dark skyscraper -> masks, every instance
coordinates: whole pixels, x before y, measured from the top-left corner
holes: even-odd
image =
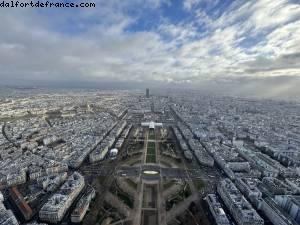
[[[146,97],[149,98],[150,96],[150,92],[148,87],[146,90]]]

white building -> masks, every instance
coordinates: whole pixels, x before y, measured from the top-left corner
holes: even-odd
[[[53,223],[56,223],[61,221],[66,212],[72,204],[73,202],[84,187],[85,183],[84,178],[82,175],[77,172],[74,172],[67,180],[62,186],[58,192],[58,193],[54,194],[44,205],[41,209],[39,213],[39,216],[42,221]]]
[[[214,194],[208,194],[206,197],[206,202],[207,202],[211,213],[217,225],[229,225],[231,224],[228,219],[226,214],[220,203],[217,199],[216,195]]]
[[[264,220],[260,217],[256,211],[236,187],[228,178],[225,179],[219,182],[217,189],[218,192],[224,202],[226,206],[229,210],[238,225],[262,225],[264,224]]]
[[[4,199],[2,194],[0,191],[0,225],[17,225],[19,224],[15,216],[11,210],[7,210],[4,205],[3,202]]]
[[[142,122],[141,125],[143,127],[148,127],[150,129],[155,129],[155,127],[161,127],[164,125],[161,123],[157,123],[153,121],[149,122]]]

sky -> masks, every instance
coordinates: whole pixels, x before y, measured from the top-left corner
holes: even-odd
[[[263,96],[279,96],[287,93],[295,95],[300,84],[300,0],[104,0],[87,0],[96,3],[96,8],[0,8],[0,84],[49,84],[58,85],[63,84],[88,86],[98,84],[138,85],[205,88],[211,91],[218,90],[231,91],[237,94],[241,92],[262,93]]]

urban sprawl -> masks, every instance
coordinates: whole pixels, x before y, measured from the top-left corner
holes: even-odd
[[[193,91],[160,92],[151,90],[134,91],[63,90],[61,91],[16,89],[0,98],[0,225],[12,225],[25,224],[29,225],[62,224],[103,225],[107,224],[146,225],[197,225],[261,225],[265,224],[282,225],[300,225],[300,104],[296,102],[263,99],[259,100],[234,97],[206,96]]]

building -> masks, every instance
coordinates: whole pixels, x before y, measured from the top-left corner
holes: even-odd
[[[124,120],[123,120],[118,123],[114,125],[108,133],[108,134],[102,141],[89,155],[89,161],[92,163],[103,160],[106,156],[110,149],[119,137],[125,128],[127,124],[128,123]]]
[[[55,194],[44,204],[39,213],[39,216],[42,221],[53,223],[57,223],[61,221],[63,218],[65,214],[84,187],[85,183],[84,178],[82,175],[77,172],[74,172],[67,180],[62,186],[59,191]]]
[[[14,187],[10,189],[10,196],[13,201],[21,213],[25,220],[30,220],[33,214],[33,212],[31,208],[27,203],[22,195],[18,190],[16,187]]]
[[[191,149],[199,164],[206,166],[213,167],[214,163],[214,160],[202,146],[201,144],[198,140],[194,139],[189,139],[187,143],[190,149]]]
[[[117,156],[119,151],[118,150],[117,148],[114,148],[110,150],[110,157],[112,157],[112,158]]]
[[[249,199],[251,203],[257,202],[262,196],[262,194],[260,190],[259,190],[257,186],[259,182],[259,180],[254,178],[237,178],[236,181],[236,185],[243,194],[244,195]]]
[[[300,198],[299,196],[285,195],[276,195],[275,198],[276,203],[294,220],[299,224],[300,222]]]
[[[37,181],[38,185],[42,187],[44,191],[51,192],[57,189],[67,178],[67,172],[64,172],[64,173],[56,175],[41,177],[37,179]]]
[[[273,198],[267,197],[266,198],[261,200],[259,208],[271,222],[275,225],[295,225],[297,224],[296,221],[281,208],[279,206],[275,201]]]
[[[262,225],[264,224],[264,220],[260,217],[256,211],[240,192],[230,179],[227,178],[221,181],[220,181],[217,187],[218,194],[220,195],[223,201],[238,225]]]
[[[229,168],[234,172],[243,172],[241,171],[247,172],[249,173],[251,168],[250,165],[250,163],[248,162],[229,162],[227,163]]]
[[[146,98],[149,98],[150,96],[150,91],[148,87],[146,90]]]
[[[11,210],[7,210],[1,202],[0,205],[0,224],[3,225],[19,225],[19,224],[16,218]]]
[[[150,122],[142,122],[141,125],[143,127],[148,127],[150,129],[155,129],[155,127],[161,127],[164,125],[161,123],[157,123],[152,121]]]
[[[3,202],[4,199],[2,194],[0,190],[0,224],[3,225],[19,225],[19,224],[15,216],[11,210],[7,210],[4,205]]]
[[[298,178],[286,178],[285,180],[288,185],[291,185],[289,186],[293,189],[294,193],[298,193],[299,195],[300,191],[300,179]]]
[[[80,199],[76,205],[76,207],[72,213],[71,216],[71,221],[74,223],[80,223],[83,219],[89,207],[91,201],[95,196],[95,192],[94,188],[90,187],[88,187],[86,191],[82,197]]]
[[[217,198],[218,197],[214,194],[208,194],[205,199],[209,207],[210,212],[214,219],[217,225],[229,225],[231,224],[228,219],[225,212]]]
[[[282,181],[276,178],[270,177],[264,177],[262,180],[263,187],[269,191],[272,195],[282,195],[293,194],[293,188],[289,185]]]

